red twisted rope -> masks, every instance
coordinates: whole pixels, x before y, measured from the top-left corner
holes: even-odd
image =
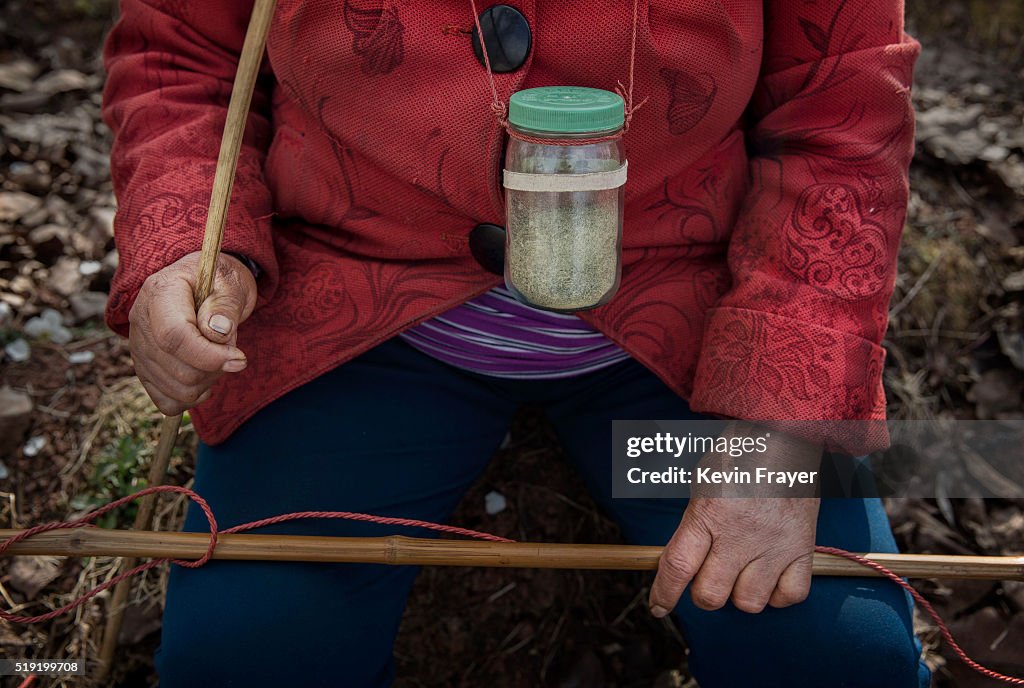
[[[217,541],[217,525],[213,514],[208,504],[201,496],[186,488],[174,486],[154,486],[142,490],[109,503],[76,520],[42,524],[25,530],[3,541],[0,545],[0,557],[11,546],[36,534],[53,530],[95,526],[91,522],[106,513],[122,505],[149,494],[160,492],[173,492],[185,494],[201,508],[210,525],[210,543],[207,550],[201,558],[193,561],[166,558],[156,559],[134,567],[101,584],[64,606],[48,613],[32,617],[17,616],[0,609],[0,619],[15,623],[37,623],[52,619],[74,609],[101,592],[136,574],[154,567],[166,561],[190,568],[197,568],[205,564],[212,557]]]
[[[189,568],[199,568],[213,557],[220,533],[237,533],[273,524],[306,518],[331,518],[360,521],[389,525],[417,527],[479,539],[500,542],[515,542],[509,539],[478,531],[426,521],[343,511],[310,511],[286,513],[219,530],[213,513],[207,502],[197,493],[187,488],[175,486],[153,486],[109,503],[75,520],[43,524],[25,530],[0,542],[0,557],[14,544],[37,534],[54,530],[93,527],[92,521],[112,510],[146,495],[157,493],[175,493],[184,494],[201,508],[210,526],[210,543],[205,553],[197,560],[161,558],[136,566],[103,583],[60,608],[39,616],[19,616],[0,609],[0,618],[13,623],[36,623],[50,620],[75,608],[124,579],[168,561]],[[874,570],[906,590],[937,624],[945,641],[961,661],[982,675],[1014,685],[1024,685],[1024,679],[1008,676],[987,668],[969,657],[955,640],[948,627],[929,602],[908,583],[883,565],[851,552],[834,547],[816,546],[814,551],[842,557]]]
[[[306,518],[341,519],[389,525],[415,527],[464,536],[477,539],[498,542],[515,542],[502,537],[474,530],[419,520],[394,517],[385,517],[355,512],[333,511],[307,511],[287,513],[235,526],[219,532],[224,533],[236,533],[278,523]]]
[[[620,80],[614,90],[624,99],[624,123],[621,130],[613,134],[596,137],[583,137],[562,139],[547,137],[535,137],[516,130],[508,121],[506,104],[499,97],[475,0],[470,0],[471,7],[487,74],[492,98],[491,108],[500,123],[510,137],[530,143],[545,145],[576,146],[589,145],[620,139],[628,130],[634,113],[650,98],[646,97],[634,106],[633,94],[637,36],[639,19],[638,0],[633,1],[632,33],[628,75],[628,87],[624,87]]]

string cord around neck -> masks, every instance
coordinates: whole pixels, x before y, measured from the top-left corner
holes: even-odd
[[[591,137],[563,138],[535,137],[518,130],[508,122],[508,107],[499,95],[478,11],[474,0],[469,0],[480,45],[492,99],[491,109],[498,121],[510,137],[530,143],[546,145],[578,146],[595,144],[620,139],[628,131],[635,112],[647,102],[649,97],[644,98],[634,105],[633,97],[639,16],[639,0],[633,0],[631,40],[628,69],[628,85],[624,87],[620,79],[614,90],[624,100],[624,119],[622,128],[613,134]]]

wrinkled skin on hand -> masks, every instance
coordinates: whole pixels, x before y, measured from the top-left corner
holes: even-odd
[[[253,312],[257,297],[257,289],[253,273],[236,258],[222,254],[219,258],[212,292],[197,313],[193,296],[200,253],[194,252],[153,274],[144,282],[130,313],[129,346],[137,375],[156,406],[166,415],[177,415],[209,398],[211,387],[222,374],[243,371],[247,364],[245,354],[236,347],[238,326]]]
[[[764,496],[722,496],[724,489],[696,487],[676,531],[664,550],[648,603],[654,616],[662,617],[675,607],[688,584],[695,606],[707,610],[719,609],[730,600],[739,610],[757,614],[767,606],[784,607],[804,601],[810,590],[813,553],[820,500],[813,496],[778,497]],[[757,464],[775,470],[819,470],[822,446],[774,432],[765,454],[758,455]],[[724,455],[709,453],[700,462],[701,466],[729,469],[737,462]],[[753,424],[736,422],[726,432],[741,436],[756,436]]]

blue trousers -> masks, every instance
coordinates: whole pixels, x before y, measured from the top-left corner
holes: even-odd
[[[392,339],[270,404],[220,446],[200,446],[194,488],[208,500],[223,527],[283,512],[307,510],[349,510],[445,522],[503,440],[514,412],[526,401],[542,405],[572,461],[601,507],[619,523],[626,538],[636,544],[664,545],[677,527],[685,501],[611,498],[611,420],[616,419],[683,419],[700,417],[643,366],[631,360],[577,378],[555,381],[502,380],[457,370]],[[171,568],[157,665],[163,688],[207,686],[275,687],[288,685],[374,687],[390,685],[394,675],[392,645],[417,569],[377,565],[214,561],[199,569]],[[730,605],[711,613],[694,607],[687,591],[674,613],[691,650],[690,667],[702,688],[732,688],[740,686],[922,688],[931,680],[912,632],[911,599],[890,582],[872,578],[815,578],[805,603],[749,615]],[[817,541],[853,550],[895,551],[896,545],[879,500],[839,499],[822,501]],[[307,535],[376,536],[397,532],[394,528],[355,522],[309,520],[271,526],[259,532]],[[191,504],[184,530],[206,531],[203,515]]]

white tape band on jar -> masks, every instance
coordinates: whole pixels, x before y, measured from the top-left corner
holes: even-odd
[[[627,161],[618,168],[613,170],[578,174],[542,174],[515,172],[505,169],[503,183],[505,189],[518,191],[537,192],[579,192],[615,189],[625,184],[627,177]]]

